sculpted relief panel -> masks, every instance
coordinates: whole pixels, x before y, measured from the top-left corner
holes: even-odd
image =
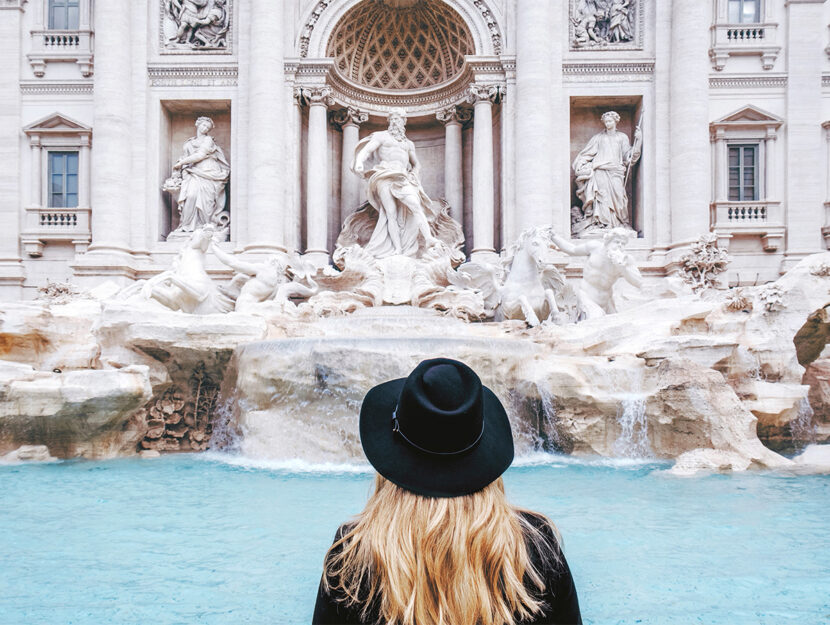
[[[572,50],[619,49],[638,49],[642,47],[642,25],[643,13],[642,0],[570,0],[570,46]]]
[[[231,19],[231,0],[161,0],[161,45],[164,52],[180,53],[184,52],[229,51]]]

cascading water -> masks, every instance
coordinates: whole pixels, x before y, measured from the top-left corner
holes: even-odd
[[[618,407],[617,419],[621,432],[614,445],[614,451],[618,456],[630,458],[645,458],[652,457],[653,453],[649,444],[646,411],[646,401],[644,397],[637,395],[623,398]]]
[[[814,411],[807,398],[801,398],[796,418],[790,422],[790,433],[794,444],[798,450],[802,449],[808,445],[817,441],[817,427],[814,418]]]
[[[540,445],[544,451],[548,451],[552,448],[557,451],[564,451],[567,445],[567,442],[560,431],[555,404],[556,396],[543,386],[537,384],[537,388],[540,396],[539,430]]]

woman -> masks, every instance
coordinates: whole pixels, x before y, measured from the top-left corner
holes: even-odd
[[[364,399],[360,416],[360,438],[367,457],[378,473],[374,492],[362,513],[352,522],[341,526],[326,557],[312,623],[382,623],[392,625],[511,625],[521,623],[582,623],[571,573],[559,547],[556,529],[544,516],[507,505],[501,476],[513,460],[513,444],[509,420],[499,400],[467,365],[447,358],[423,361],[407,378],[389,381],[371,389]]]

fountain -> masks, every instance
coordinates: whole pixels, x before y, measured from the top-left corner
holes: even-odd
[[[782,434],[821,443],[821,427],[810,429],[804,354],[820,355],[827,335],[813,313],[827,304],[830,253],[807,257],[776,283],[730,292],[717,287],[729,258],[712,235],[703,235],[683,257],[678,277],[644,279],[626,246],[632,230],[598,222],[573,242],[548,226],[529,229],[501,257],[476,255],[464,263],[462,230],[445,203],[428,198],[420,183],[418,155],[405,134],[405,114],[392,112],[389,129],[373,133],[357,144],[351,171],[367,180],[369,201],[346,220],[330,267],[296,254],[277,254],[262,262],[242,260],[217,246],[227,235],[216,223],[194,224],[169,270],[119,291],[103,285],[82,294],[53,288],[38,302],[2,305],[5,355],[0,371],[0,455],[24,445],[45,445],[52,456],[96,458],[224,448],[263,461],[352,462],[362,459],[356,419],[363,394],[380,381],[405,375],[422,359],[444,355],[467,362],[508,405],[519,456],[541,449],[570,454],[675,460],[680,474],[705,469],[791,466],[791,460],[773,451]],[[205,270],[210,253],[235,272],[229,283],[220,283]],[[587,257],[580,282],[568,278],[562,270],[571,255]]]

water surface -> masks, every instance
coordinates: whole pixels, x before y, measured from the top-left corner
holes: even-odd
[[[362,466],[312,467],[298,463],[254,464],[215,455],[180,455],[151,460],[78,461],[36,465],[0,466],[0,620],[1,624],[98,625],[105,623],[293,624],[309,622],[324,553],[339,523],[360,509],[371,486],[372,474]],[[598,624],[816,625],[830,622],[830,477],[759,473],[678,478],[665,474],[666,464],[581,462],[541,455],[509,470],[505,478],[511,501],[550,514],[564,535],[566,554],[574,574],[586,623]]]

